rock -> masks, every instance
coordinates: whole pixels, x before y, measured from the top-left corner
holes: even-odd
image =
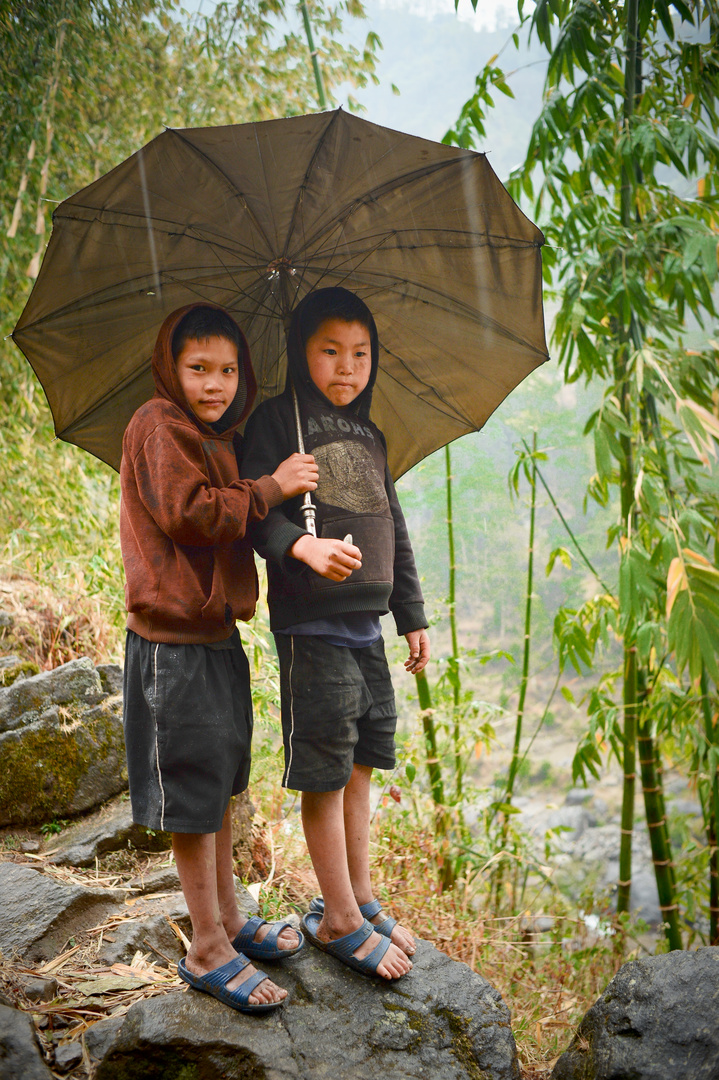
[[[97,1080],[133,1079],[147,1076],[196,1075],[208,1080],[265,1077],[269,1080],[384,1080],[480,1080],[518,1080],[520,1073],[507,1009],[498,993],[480,976],[435,950],[429,943],[419,941],[413,971],[398,983],[388,984],[359,975],[308,945],[299,955],[281,964],[266,964],[274,980],[290,989],[292,997],[288,1005],[262,1019],[235,1012],[208,996],[193,992],[174,992],[141,1001],[130,1008],[112,1044],[106,1048],[95,1074]]]
[[[671,810],[679,814],[702,819],[702,810],[701,806],[697,801],[690,799],[676,799],[670,805]]]
[[[582,1020],[572,1044],[560,1058],[552,1073],[552,1080],[708,1080],[717,1080],[719,1070],[719,947],[705,947],[693,952],[674,952],[625,964]]]
[[[127,921],[122,923],[113,930],[110,941],[105,937],[97,958],[108,966],[117,963],[129,963],[137,951],[153,954],[152,959],[160,957],[175,963],[185,954],[185,950],[164,916],[156,915],[136,921]]]
[[[63,831],[61,839],[54,837],[46,845],[45,852],[50,854],[50,862],[57,865],[70,865],[80,867],[94,864],[95,858],[105,853],[131,847],[145,851],[164,850],[172,846],[170,833],[149,831],[143,826],[133,824],[131,804],[127,799],[118,799],[93,814]]]
[[[180,886],[179,875],[174,864],[166,867],[162,867],[143,873],[127,882],[128,888],[133,889],[133,894],[137,896],[179,890]]]
[[[89,708],[75,704],[67,707],[52,704],[39,719],[27,723],[18,721],[14,729],[0,733],[0,825],[38,823],[83,812],[103,802],[127,787],[121,704],[118,699],[108,698],[100,704]],[[0,692],[6,695],[35,681],[29,679]],[[94,668],[91,673],[100,687]]]
[[[0,952],[5,960],[17,955],[31,961],[46,961],[56,956],[73,934],[100,923],[113,910],[117,910],[116,901],[117,894],[58,883],[49,876],[13,863],[0,863]]]
[[[583,788],[573,788],[568,791],[565,800],[565,805],[572,806],[581,805],[591,800],[593,792],[589,789]]]
[[[45,1064],[39,1047],[32,1022],[29,1016],[18,1010],[0,1004],[0,1080],[52,1080],[52,1074]]]
[[[72,704],[88,706],[96,705],[102,698],[104,693],[97,673],[90,659],[83,657],[69,662],[48,672],[44,672],[0,690],[0,731],[6,731],[35,722],[52,706],[68,706]]]
[[[12,614],[4,609],[0,609],[0,629],[7,629],[12,627],[14,623],[14,618]]]
[[[123,670],[118,664],[101,664],[96,667],[99,676],[102,688],[107,693],[113,695],[122,694],[123,690]]]
[[[40,849],[40,841],[33,839],[27,839],[20,842],[20,850],[24,853],[37,853]]]
[[[60,1043],[55,1049],[55,1058],[54,1063],[57,1070],[61,1072],[66,1072],[73,1068],[81,1062],[83,1057],[83,1051],[82,1044],[78,1042],[72,1042],[68,1043]]]
[[[28,999],[33,1002],[48,1002],[53,1000],[57,996],[58,988],[57,980],[53,978],[44,978],[22,974],[17,976],[19,984],[23,992]]]
[[[0,688],[6,688],[16,683],[34,676],[38,674],[40,670],[38,665],[32,661],[24,660],[16,656],[6,656],[0,659]]]
[[[92,1060],[96,1062],[104,1057],[125,1022],[124,1016],[106,1018],[95,1023],[84,1032],[84,1040],[85,1046]]]

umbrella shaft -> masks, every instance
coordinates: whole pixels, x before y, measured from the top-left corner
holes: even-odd
[[[301,509],[304,520],[306,529],[309,534],[316,537],[316,509],[312,502],[310,492],[305,492]],[[293,385],[292,392],[298,448],[299,453],[304,454],[305,452],[298,398]]]

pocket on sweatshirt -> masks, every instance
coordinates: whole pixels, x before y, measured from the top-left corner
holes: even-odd
[[[319,535],[324,539],[343,539],[348,535],[352,535],[352,543],[359,548],[362,554],[362,567],[356,570],[342,583],[335,582],[312,573],[310,578],[313,589],[318,590],[335,587],[339,584],[380,583],[392,583],[394,562],[394,521],[387,516],[354,515],[323,521]]]

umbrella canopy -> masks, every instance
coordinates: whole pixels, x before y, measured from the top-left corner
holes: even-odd
[[[49,400],[57,435],[119,468],[123,432],[135,409],[154,393],[149,361],[159,326],[170,310],[201,299],[225,306],[241,325],[249,342],[261,400],[283,390],[285,377],[285,323],[292,308],[311,288],[340,284],[360,294],[375,315],[380,339],[380,364],[371,416],[388,438],[390,468],[396,478],[429,453],[464,434],[480,429],[505,396],[547,356],[541,295],[541,232],[518,210],[482,154],[401,134],[339,110],[253,124],[166,131],[112,171],[60,204],[53,215],[53,231],[39,276],[13,336],[37,374]]]

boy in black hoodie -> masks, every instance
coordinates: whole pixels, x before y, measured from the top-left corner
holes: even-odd
[[[282,785],[302,792],[302,824],[323,896],[314,900],[301,925],[313,944],[360,971],[395,980],[410,970],[415,945],[411,933],[386,916],[372,894],[369,863],[369,799],[372,768],[393,769],[396,714],[378,615],[393,611],[398,633],[407,637],[410,653],[404,667],[413,674],[422,670],[430,657],[424,606],[407,530],[387,465],[385,439],[368,417],[379,358],[377,330],[369,309],[356,295],[339,287],[311,292],[294,311],[288,337],[288,382],[284,393],[260,405],[247,424],[242,473],[253,479],[266,474],[296,448],[292,387],[297,392],[305,447],[320,468],[316,493],[317,538],[305,530],[299,497],[271,509],[264,521],[252,523],[250,536],[268,564],[270,618],[280,663],[285,769]]]

